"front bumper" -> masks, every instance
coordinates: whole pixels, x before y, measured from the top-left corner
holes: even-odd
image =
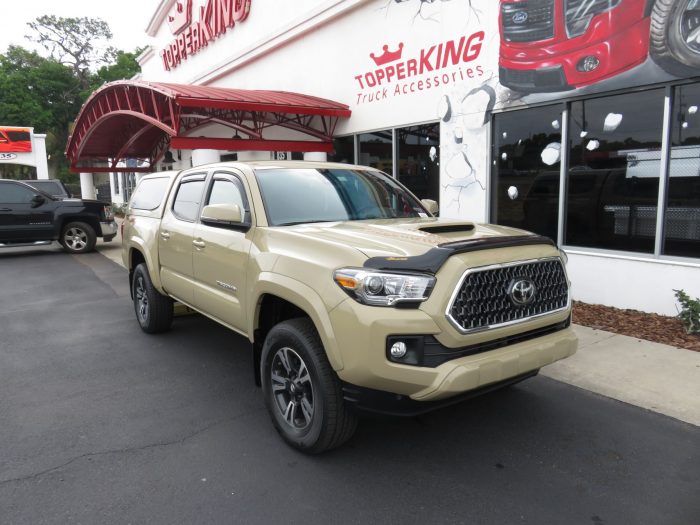
[[[534,370],[524,374],[510,378],[459,394],[446,399],[431,401],[417,401],[408,397],[360,387],[348,384],[344,384],[342,388],[344,400],[355,411],[364,414],[371,414],[408,417],[416,416],[470,399],[505,387],[510,386],[537,375],[538,370]]]
[[[623,29],[616,28],[607,34],[607,27],[593,27],[588,35],[568,40],[550,42],[534,42],[529,44],[501,42],[499,68],[500,84],[514,90],[524,92],[553,92],[569,90],[592,84],[615,76],[644,62],[648,56],[650,19],[646,17]],[[578,71],[577,64],[587,56],[598,58],[599,66],[591,72]]]
[[[118,227],[115,221],[101,221],[100,224],[101,231],[100,236],[106,241],[111,241],[117,234]]]
[[[465,269],[558,256],[558,251],[552,246],[535,245],[508,249],[493,249],[460,254],[449,257],[436,275],[437,280],[429,299],[416,308],[383,308],[361,305],[349,297],[331,310],[329,316],[334,344],[341,352],[342,367],[336,369],[339,378],[344,384],[408,397],[419,402],[443,400],[531,372],[575,353],[578,341],[569,324],[570,308],[515,323],[468,333],[460,333],[447,318],[446,307]],[[393,362],[387,354],[390,340],[394,337],[415,336],[420,352],[414,361]]]

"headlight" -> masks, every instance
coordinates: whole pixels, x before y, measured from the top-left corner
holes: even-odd
[[[609,10],[615,7],[619,4],[620,0],[566,0],[565,7],[566,26],[568,35],[571,38],[581,35],[586,32],[594,16]]]
[[[342,268],[334,272],[334,280],[343,290],[360,303],[377,306],[392,306],[398,303],[414,302],[418,303],[427,299],[435,283],[435,277],[423,274],[397,273],[391,273],[354,268]]]

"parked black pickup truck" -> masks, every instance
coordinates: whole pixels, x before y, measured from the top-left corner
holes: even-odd
[[[98,201],[77,199],[69,199],[59,200],[23,182],[11,180],[0,180],[0,247],[4,247],[43,244],[58,240],[67,252],[74,253],[85,253],[94,249],[97,237],[101,237],[106,241],[111,241],[117,233],[117,226],[112,215],[111,208]]]

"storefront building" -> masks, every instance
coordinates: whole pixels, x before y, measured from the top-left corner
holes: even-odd
[[[663,1],[645,0],[321,0],[162,0],[146,28],[154,43],[139,57],[143,72],[137,81],[241,90],[268,90],[324,99],[350,111],[336,114],[329,129],[319,113],[269,118],[265,127],[246,121],[246,104],[238,103],[236,117],[213,113],[210,95],[207,124],[191,128],[190,141],[172,136],[150,160],[117,158],[120,166],[132,165],[142,170],[179,169],[217,160],[282,159],[324,159],[375,166],[396,177],[418,196],[440,201],[440,216],[508,225],[550,236],[567,251],[575,300],[675,315],[674,288],[700,297],[700,2],[696,0]],[[110,176],[114,202],[125,200],[136,176],[121,172]],[[318,141],[319,148],[298,144],[301,134]],[[202,134],[222,140],[194,141]]]

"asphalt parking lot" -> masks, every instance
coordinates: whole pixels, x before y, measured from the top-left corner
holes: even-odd
[[[154,337],[141,333],[134,318],[124,270],[98,253],[72,257],[51,246],[45,249],[0,251],[0,524],[83,523],[415,523],[653,524],[696,525],[700,522],[700,428],[540,376],[512,388],[414,419],[364,419],[355,437],[343,448],[314,458],[292,451],[276,435],[253,381],[247,341],[200,316],[177,317],[172,332]]]

